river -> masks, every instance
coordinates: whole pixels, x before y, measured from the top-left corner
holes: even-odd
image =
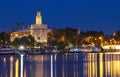
[[[50,54],[32,55],[0,55],[0,77],[120,77],[120,52],[110,52],[108,53],[75,53],[57,54]]]

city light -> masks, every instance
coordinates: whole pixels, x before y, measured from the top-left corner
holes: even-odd
[[[19,49],[20,50],[24,50],[25,48],[23,45],[19,46],[18,50]]]
[[[15,37],[18,37],[18,34],[15,34]]]

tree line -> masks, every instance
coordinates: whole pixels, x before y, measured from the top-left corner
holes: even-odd
[[[69,47],[74,47],[78,46],[79,48],[79,46],[91,44],[92,45],[99,46],[103,44],[120,44],[120,31],[117,31],[113,34],[115,35],[105,35],[103,31],[91,31],[81,32],[77,29],[72,28],[68,27],[67,27],[63,29],[52,29],[52,31],[48,33],[47,44],[49,46],[55,46],[59,49]],[[34,45],[40,44],[41,46],[41,43],[36,43],[35,39],[31,35],[22,37],[23,38],[15,38],[13,42],[10,41],[10,33],[0,32],[0,44],[1,48],[3,46],[11,46],[18,47],[19,44],[24,45],[28,47],[32,47],[30,48],[34,47]]]

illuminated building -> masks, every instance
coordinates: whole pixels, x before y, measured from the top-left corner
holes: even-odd
[[[11,33],[11,36],[10,40],[13,41],[14,41],[15,38],[23,38],[21,37],[30,35],[30,30],[21,30],[23,31],[19,31]]]
[[[120,45],[114,44],[116,45],[102,45],[102,48],[105,49],[118,49],[119,50],[120,49]]]
[[[33,24],[31,25],[29,30],[25,30],[13,32],[12,31],[10,40],[13,41],[14,41],[15,38],[22,38],[23,36],[27,36],[32,35],[35,39],[36,42],[45,43],[47,43],[47,36],[48,30],[47,25],[43,24],[42,23],[42,17],[39,10],[38,12],[37,10],[36,20],[36,24]]]
[[[36,18],[36,24],[42,24],[42,17],[39,10],[38,10]]]
[[[42,24],[42,18],[40,14],[40,11],[37,12],[36,20],[36,24],[32,24],[30,28],[30,32],[33,37],[35,38],[36,42],[46,43],[47,41],[47,29],[48,31],[47,26],[48,25]]]

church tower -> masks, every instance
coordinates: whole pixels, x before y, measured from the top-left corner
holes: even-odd
[[[36,24],[42,24],[42,17],[40,13],[40,9],[39,11],[38,9],[36,19]]]

